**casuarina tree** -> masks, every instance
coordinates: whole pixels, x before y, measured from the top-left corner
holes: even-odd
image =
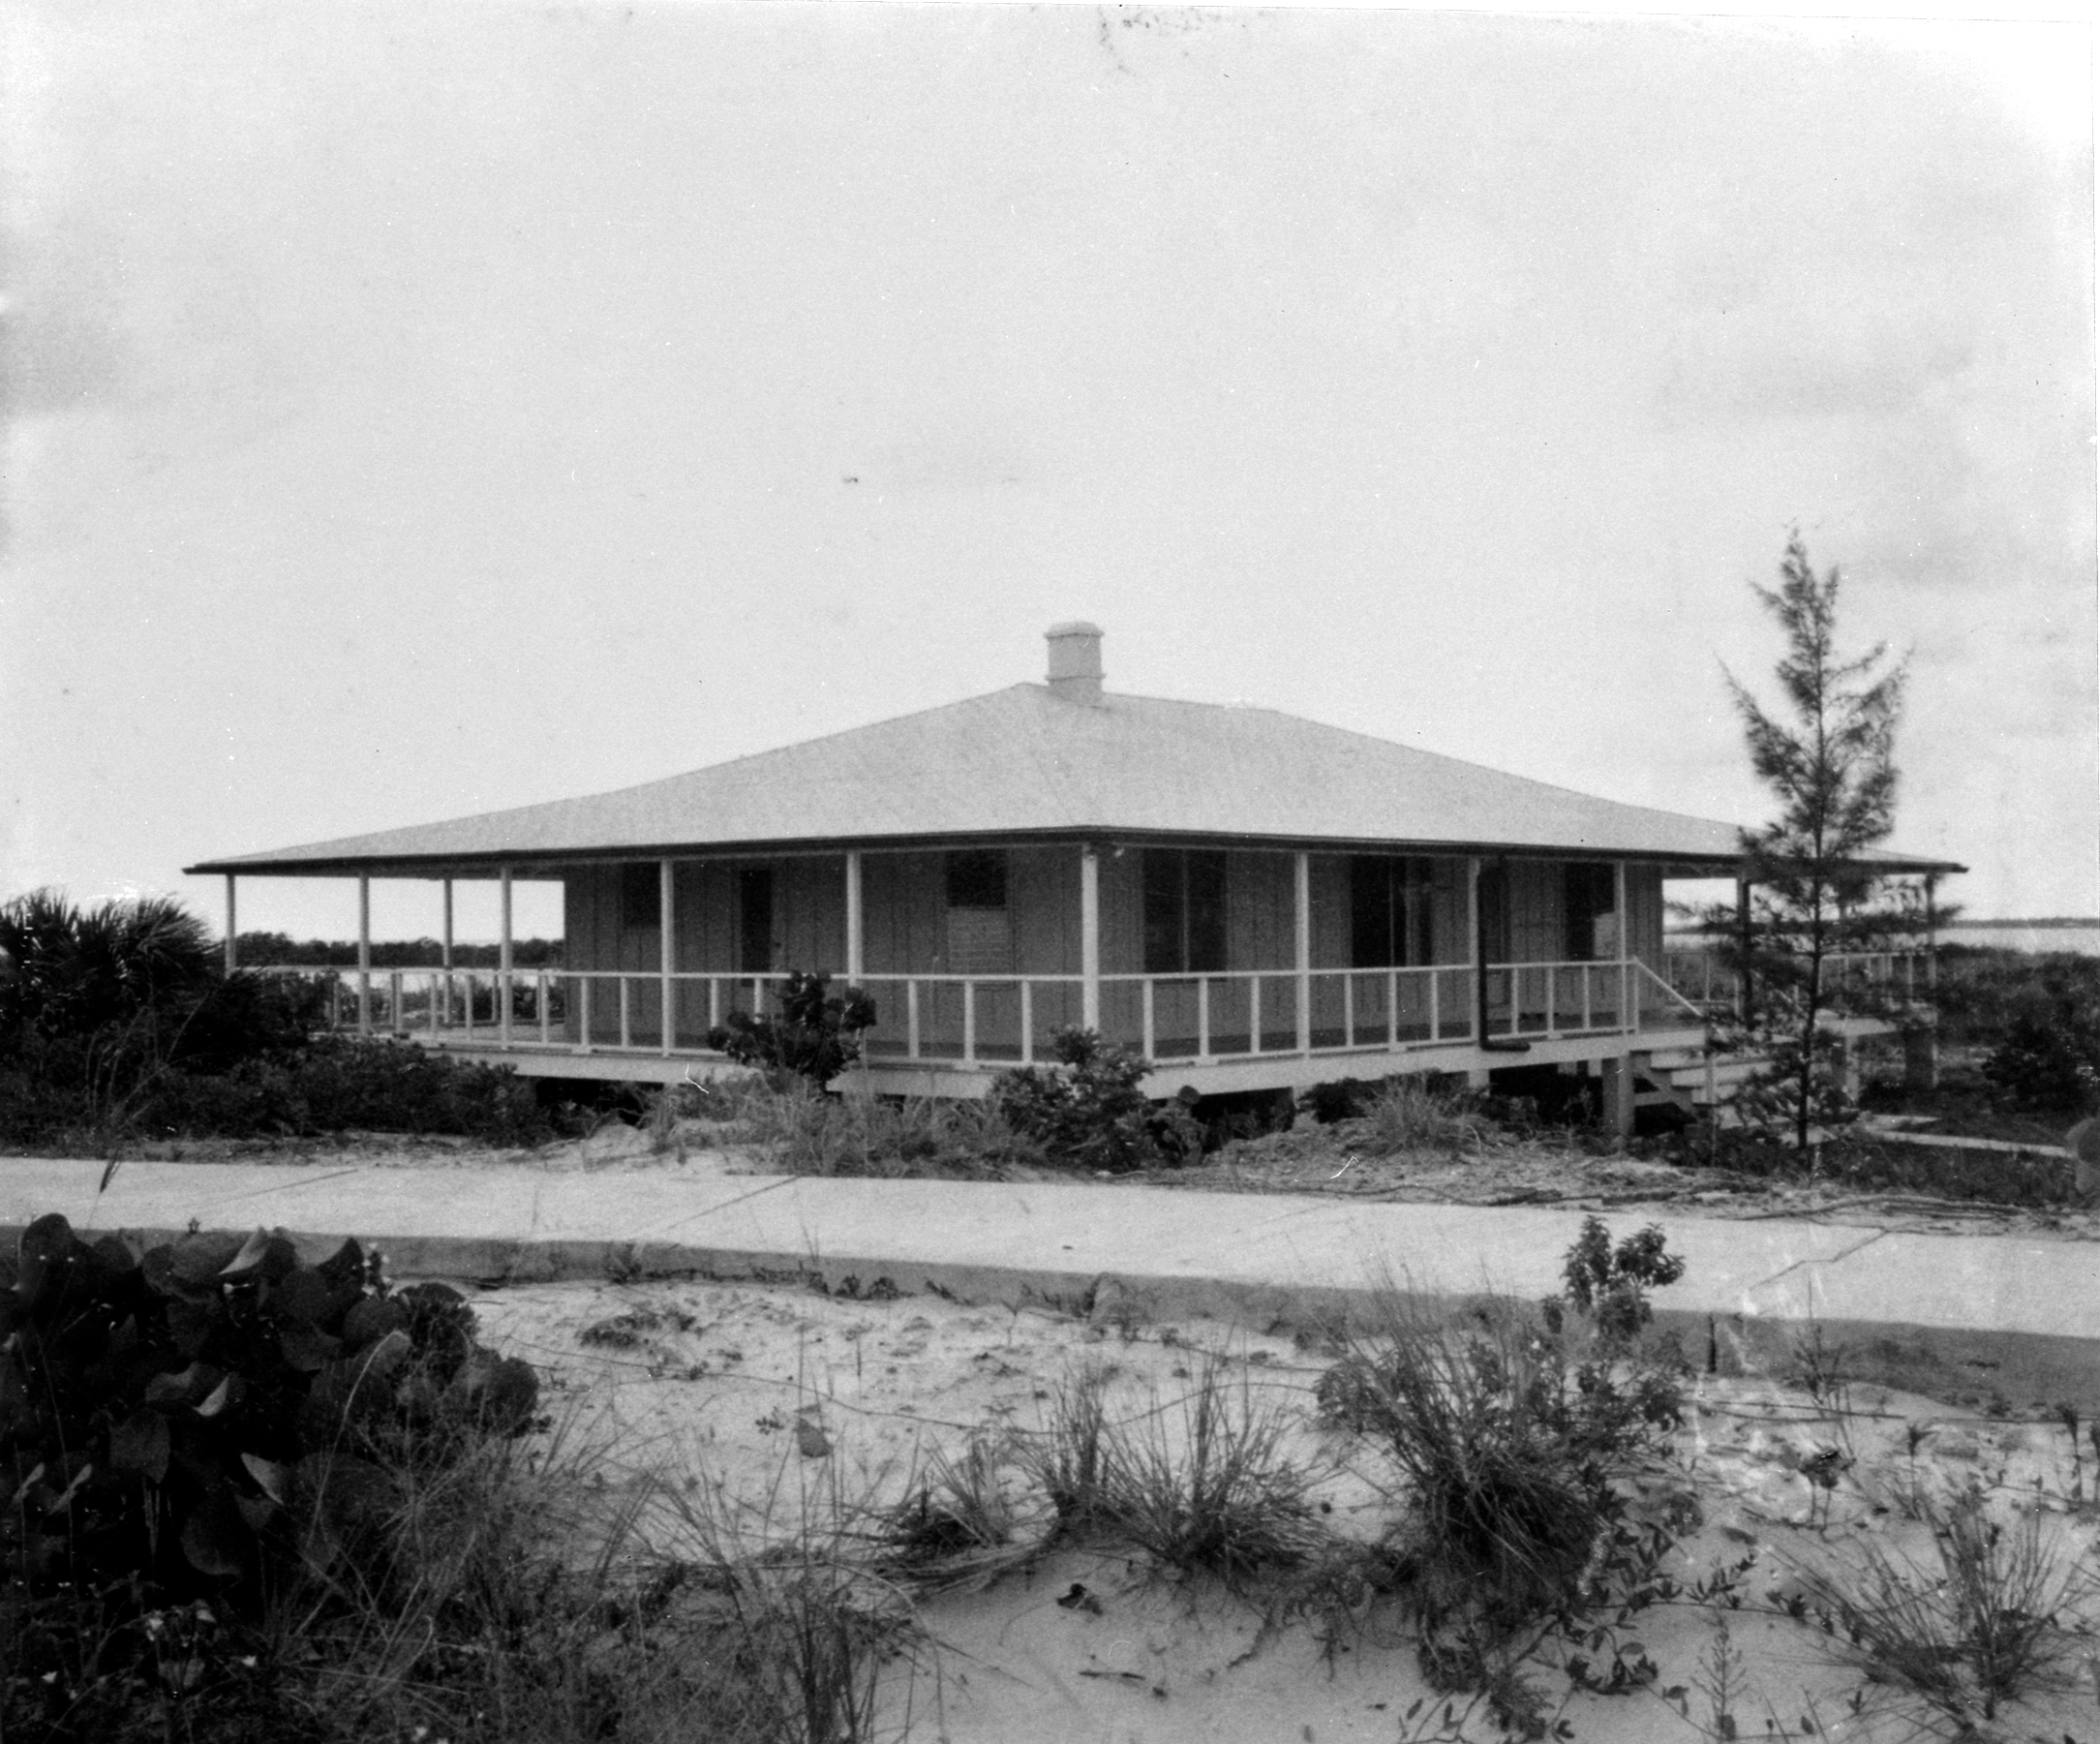
[[[1838,1037],[1831,1025],[1834,957],[1886,942],[1897,916],[1875,903],[1877,877],[1861,859],[1892,831],[1898,781],[1893,744],[1905,683],[1905,661],[1890,659],[1884,643],[1846,658],[1837,644],[1838,568],[1816,575],[1798,531],[1786,544],[1778,588],[1755,587],[1756,596],[1783,632],[1786,651],[1774,671],[1782,703],[1772,713],[1733,674],[1726,674],[1755,772],[1780,803],[1775,818],[1741,837],[1751,899],[1732,949],[1755,994],[1745,1019],[1772,1064],[1745,1089],[1738,1106],[1751,1117],[1789,1127],[1805,1150],[1812,1125],[1849,1113]]]

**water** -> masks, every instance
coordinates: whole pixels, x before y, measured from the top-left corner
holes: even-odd
[[[1937,934],[1941,943],[2036,953],[2066,952],[2100,958],[2100,926],[2058,928],[1974,926],[1958,922],[1942,927]],[[1698,948],[1699,940],[1692,934],[1669,933],[1666,938],[1674,947],[1690,950]]]
[[[1992,947],[2027,952],[2066,952],[2100,957],[2100,927],[2042,928],[2011,926],[2001,927],[1972,927],[1957,922],[1942,929],[1939,935],[1943,942],[1967,946]]]

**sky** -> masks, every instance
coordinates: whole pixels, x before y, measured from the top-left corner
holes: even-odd
[[[0,18],[0,335],[7,384],[0,624],[0,891],[178,892],[217,924],[220,881],[182,876],[197,861],[618,787],[1043,676],[1045,627],[1080,616],[1103,625],[1111,690],[1268,706],[1625,801],[1756,823],[1773,808],[1750,773],[1722,669],[1771,695],[1779,634],[1754,598],[1797,527],[1817,568],[1841,567],[1843,638],[1909,655],[1896,847],[1970,866],[1948,891],[1973,917],[2100,913],[2100,626],[2096,626],[2091,35],[2074,24],[1083,7],[28,3]],[[349,883],[244,880],[240,925],[348,937],[356,912]],[[380,935],[437,932],[432,886],[380,886]],[[521,900],[520,933],[557,931],[559,908],[537,890]],[[487,935],[493,899],[462,893],[461,936]]]

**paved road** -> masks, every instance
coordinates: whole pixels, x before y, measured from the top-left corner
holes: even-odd
[[[316,1250],[352,1234],[385,1249],[394,1274],[508,1282],[688,1275],[821,1277],[836,1292],[888,1282],[905,1293],[934,1289],[970,1300],[1045,1300],[1154,1317],[1206,1314],[1258,1326],[1303,1325],[1364,1306],[1382,1279],[1445,1304],[1488,1292],[1534,1299],[1558,1289],[1561,1258],[1581,1224],[1580,1210],[1423,1205],[1086,1184],[1015,1184],[708,1175],[635,1169],[563,1174],[534,1170],[127,1162],[100,1194],[101,1163],[0,1158],[0,1235],[53,1209],[82,1228],[157,1239],[196,1224],[214,1231],[281,1228]],[[1813,1321],[1849,1348],[1861,1372],[1945,1395],[2000,1393],[2014,1405],[2068,1399],[2100,1411],[2100,1243],[2018,1233],[1942,1235],[1788,1219],[1742,1221],[1663,1215],[1669,1247],[1689,1262],[1684,1281],[1656,1294],[1659,1321],[1725,1362],[1776,1362]],[[1646,1219],[1614,1216],[1621,1232]]]

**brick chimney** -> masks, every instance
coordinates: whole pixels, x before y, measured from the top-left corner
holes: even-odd
[[[1078,702],[1096,704],[1102,701],[1103,674],[1101,652],[1103,632],[1099,626],[1084,622],[1070,622],[1052,626],[1047,633],[1049,648],[1048,685],[1054,694]]]

